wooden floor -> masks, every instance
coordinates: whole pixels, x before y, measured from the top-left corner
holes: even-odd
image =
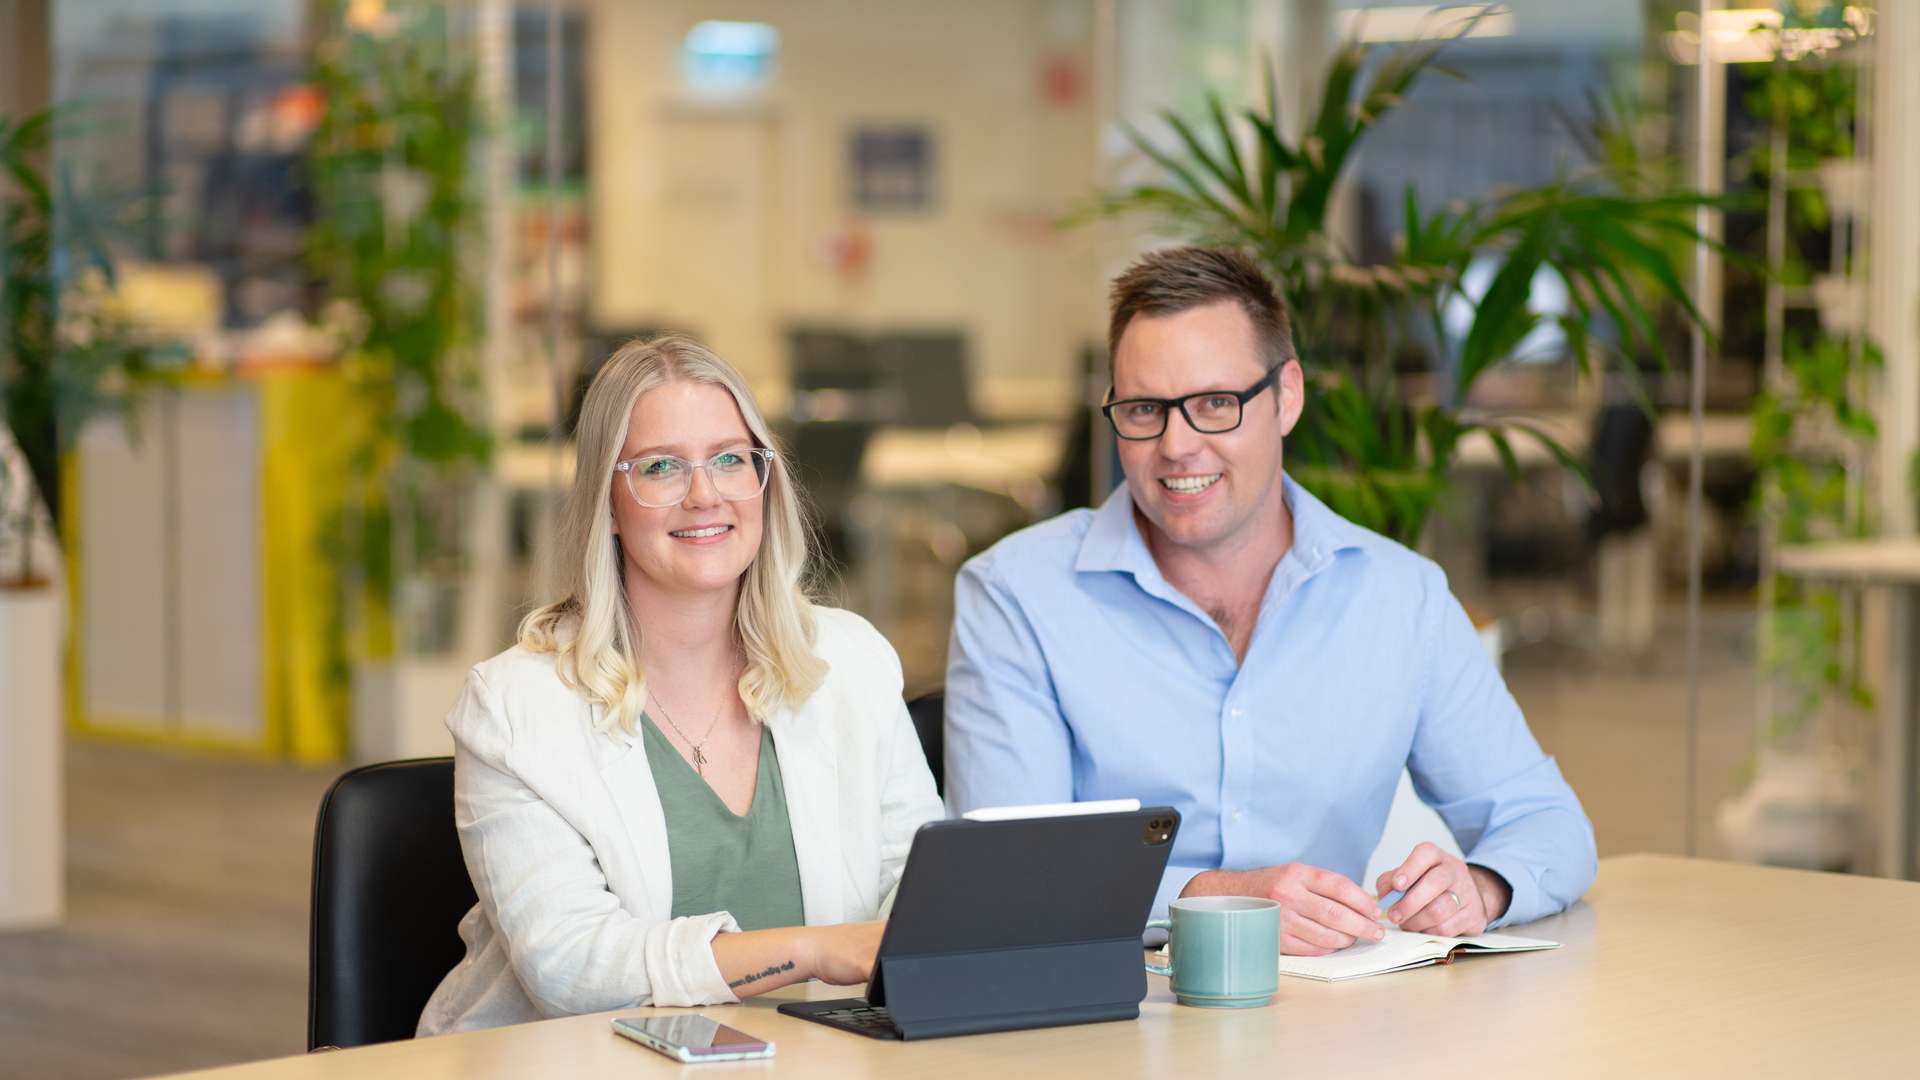
[[[70,919],[58,932],[0,935],[0,1077],[91,1078],[148,1074],[300,1052],[304,1048],[308,871],[313,813],[332,774],[79,742],[69,746],[68,779]],[[1520,648],[1508,658],[1508,680],[1546,750],[1555,755],[1595,821],[1601,853],[1686,852],[1682,721],[1687,703],[1678,622],[1670,619],[1650,659],[1614,662],[1552,641]],[[1702,685],[1701,854],[1713,854],[1712,805],[1731,788],[1754,726],[1750,612],[1717,615],[1709,627]]]
[[[314,812],[333,771],[310,771],[70,741],[67,774],[69,918],[59,931],[0,934],[0,1077],[91,1078],[150,1074],[299,1052],[305,1045],[308,880]]]
[[[1508,656],[1504,675],[1542,748],[1553,756],[1593,820],[1600,856],[1641,852],[1728,857],[1714,821],[1718,805],[1738,793],[1753,747],[1758,720],[1752,609],[1743,606],[1706,611],[1703,621],[1692,844],[1689,840],[1686,713],[1688,708],[1684,624],[1677,609],[1668,613],[1651,648],[1639,656],[1607,656],[1561,640],[1520,648]]]

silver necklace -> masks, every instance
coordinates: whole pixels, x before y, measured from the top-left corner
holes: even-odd
[[[698,775],[704,777],[704,766],[709,760],[703,748],[713,732],[721,715],[725,710],[724,701],[700,739],[696,741],[686,734],[673,719],[655,690],[650,690],[649,695],[663,717],[673,729],[692,750],[692,763],[695,767]]]

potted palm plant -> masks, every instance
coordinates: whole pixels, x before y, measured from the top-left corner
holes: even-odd
[[[1103,194],[1090,209],[1093,216],[1145,215],[1177,236],[1244,249],[1268,271],[1289,306],[1318,404],[1307,412],[1288,449],[1289,472],[1345,517],[1413,545],[1444,495],[1463,440],[1481,431],[1510,472],[1519,468],[1513,438],[1530,438],[1576,474],[1582,465],[1554,433],[1522,416],[1499,416],[1472,408],[1474,386],[1543,326],[1557,326],[1584,377],[1617,370],[1632,379],[1642,358],[1665,362],[1658,319],[1670,308],[1705,326],[1688,293],[1677,248],[1698,238],[1690,216],[1708,197],[1653,186],[1630,169],[1601,163],[1541,186],[1496,192],[1476,201],[1433,209],[1420,207],[1410,186],[1402,203],[1401,233],[1391,260],[1362,264],[1342,249],[1329,225],[1333,196],[1366,136],[1415,89],[1450,37],[1386,49],[1350,41],[1335,54],[1304,132],[1292,142],[1285,136],[1275,78],[1269,70],[1263,102],[1242,109],[1210,94],[1206,119],[1194,124],[1171,110],[1160,114],[1172,136],[1160,140],[1130,129],[1131,142],[1159,171],[1154,181]],[[1550,313],[1532,303],[1532,282],[1545,271],[1565,282],[1569,311]],[[1469,269],[1492,255],[1499,265],[1482,291],[1464,288]],[[1443,314],[1450,306],[1467,311],[1464,332],[1448,331]],[[1408,354],[1419,358],[1419,372],[1406,371]]]
[[[58,922],[62,908],[61,818],[61,665],[64,639],[59,575],[60,457],[84,425],[97,417],[132,414],[148,355],[103,308],[87,303],[83,283],[110,284],[114,268],[107,239],[127,205],[83,192],[72,177],[47,170],[54,114],[44,111],[18,117],[0,114],[0,396],[5,408],[0,420],[0,788],[8,797],[0,800],[0,929]]]

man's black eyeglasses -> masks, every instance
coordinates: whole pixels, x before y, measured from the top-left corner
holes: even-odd
[[[1171,412],[1177,408],[1196,432],[1219,435],[1236,429],[1242,422],[1244,404],[1275,384],[1280,365],[1275,365],[1267,370],[1260,380],[1241,391],[1214,390],[1204,391],[1173,399],[1135,398],[1106,402],[1101,408],[1119,438],[1138,441],[1157,438],[1164,433]]]

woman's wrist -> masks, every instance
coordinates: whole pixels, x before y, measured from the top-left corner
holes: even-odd
[[[799,977],[796,981],[804,981],[815,978],[820,965],[821,939],[821,927],[803,926],[792,929],[792,949],[796,972]]]
[[[735,996],[742,998],[813,977],[818,955],[809,928],[795,927],[718,934],[712,941],[713,954],[721,975]]]

